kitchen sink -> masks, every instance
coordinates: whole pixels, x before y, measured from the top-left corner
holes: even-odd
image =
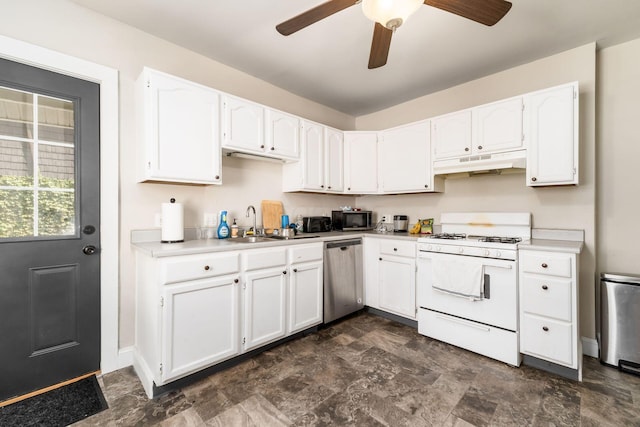
[[[302,235],[300,235],[290,236],[275,235],[269,236],[270,239],[283,240],[295,240],[299,239],[316,238],[321,236],[315,235],[305,235],[307,234]]]
[[[273,240],[269,237],[261,236],[248,236],[244,237],[241,237],[229,239],[229,241],[236,243],[252,243],[267,242]]]

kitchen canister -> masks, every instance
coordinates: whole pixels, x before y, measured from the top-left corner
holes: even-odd
[[[170,203],[162,203],[161,210],[162,219],[161,236],[161,243],[173,243],[184,242],[184,226],[183,222],[184,216],[183,205],[179,203],[176,203],[174,198],[170,198]]]

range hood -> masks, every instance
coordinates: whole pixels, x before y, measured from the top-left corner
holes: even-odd
[[[467,156],[458,158],[434,161],[433,165],[434,175],[462,173],[468,173],[476,175],[483,173],[499,173],[498,171],[509,169],[524,169],[526,166],[526,150],[519,150],[510,152]]]

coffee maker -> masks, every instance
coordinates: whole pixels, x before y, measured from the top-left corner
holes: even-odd
[[[407,232],[408,230],[408,216],[406,215],[394,215],[393,220],[393,225],[394,223],[393,230],[395,232]]]

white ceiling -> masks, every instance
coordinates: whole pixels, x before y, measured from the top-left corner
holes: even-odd
[[[505,18],[492,28],[428,6],[423,6],[394,34],[387,65],[371,71],[367,68],[373,25],[362,13],[360,5],[352,6],[286,38],[275,31],[276,25],[325,1],[317,0],[72,0],[79,4],[209,57],[306,98],[355,116],[361,115],[588,43],[594,42],[603,47],[640,37],[640,0],[512,0],[513,6]]]

